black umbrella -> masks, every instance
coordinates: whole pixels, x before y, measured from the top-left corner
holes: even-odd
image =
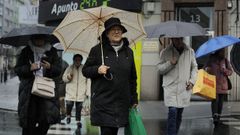
[[[15,46],[23,46],[28,45],[28,41],[29,41],[31,36],[36,35],[44,35],[46,36],[46,40],[52,44],[58,42],[59,42],[57,38],[53,35],[52,34],[54,27],[42,26],[29,26],[27,27],[15,28],[13,29],[8,33],[4,35],[0,38],[0,42],[1,44],[5,44]]]
[[[230,61],[233,68],[235,72],[239,75],[240,75],[240,61],[239,56],[240,58],[240,52],[239,54],[240,50],[240,43],[236,43],[236,45],[235,43],[230,53]]]

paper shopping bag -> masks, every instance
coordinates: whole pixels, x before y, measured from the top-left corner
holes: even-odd
[[[201,69],[197,71],[199,72],[198,73],[197,80],[193,88],[193,94],[195,94],[208,99],[215,99],[216,97],[216,77],[213,75],[208,74],[205,70]]]
[[[144,125],[142,121],[141,115],[138,113],[137,109],[133,108],[131,110],[130,108],[129,119],[129,123],[127,127],[125,129],[125,135],[147,135],[146,132]]]

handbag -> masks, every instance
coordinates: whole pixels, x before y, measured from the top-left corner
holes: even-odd
[[[201,69],[199,70],[198,71],[197,80],[193,88],[193,94],[195,94],[208,99],[215,99],[216,97],[216,76],[208,74],[205,70]]]
[[[227,76],[228,89],[229,90],[233,89],[232,88],[232,84],[229,78]]]
[[[31,93],[34,95],[36,95],[40,97],[47,98],[51,98],[55,97],[55,82],[50,78],[38,76],[35,76],[35,77]]]
[[[231,90],[232,88],[232,84],[229,78],[227,77],[229,76],[226,76],[228,85],[228,90]],[[225,64],[227,68],[227,63],[228,65],[227,60],[227,59],[225,59]]]
[[[142,121],[141,115],[139,113],[136,108],[131,108],[129,114],[129,123],[127,127],[125,129],[125,135],[147,135],[144,125]]]

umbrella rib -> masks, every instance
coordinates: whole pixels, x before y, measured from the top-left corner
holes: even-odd
[[[90,16],[92,15],[93,16],[96,18],[100,18],[99,17],[88,11],[88,12],[84,10],[80,10],[86,13]],[[101,9],[102,9],[102,8],[101,7]]]
[[[71,45],[79,35],[83,32],[89,27],[95,23],[97,22],[94,22],[90,24],[80,32],[78,32],[80,33],[76,35],[70,43],[68,47],[67,48],[68,50]]]
[[[62,35],[57,31],[56,30],[54,34],[56,37],[60,36],[60,40],[63,42],[64,48],[68,48],[66,45],[66,44],[65,40],[62,39],[64,39]]]
[[[139,15],[137,15],[138,25],[140,26],[142,27],[140,27],[142,31],[144,31],[145,36],[146,34],[146,33],[142,25],[142,23],[141,25],[139,20],[141,19]]]
[[[94,20],[92,19],[85,19],[81,20],[77,20],[69,23],[61,27],[56,29],[55,31],[61,29],[65,28],[63,27],[68,27],[68,26],[78,22],[81,21],[85,21]]]
[[[67,50],[70,50],[77,51],[75,50],[88,54],[89,52],[83,50],[78,48],[70,48]]]
[[[123,22],[124,25],[128,26],[141,33],[142,33],[142,31],[137,29],[134,27]],[[145,35],[145,32],[144,33]]]
[[[100,10],[100,16],[99,20],[101,20],[102,12],[102,7]],[[98,38],[100,34],[100,27],[99,27],[98,28],[97,33],[98,31]],[[98,26],[101,26],[100,25],[98,22]]]
[[[143,35],[140,35],[134,39],[132,39],[132,42],[135,43],[134,41],[136,41],[140,38],[144,36],[145,36],[145,34],[141,34]]]

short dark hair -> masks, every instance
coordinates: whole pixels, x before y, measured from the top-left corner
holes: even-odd
[[[73,62],[77,57],[81,58],[82,61],[83,59],[82,55],[78,54],[75,54],[73,57]]]

